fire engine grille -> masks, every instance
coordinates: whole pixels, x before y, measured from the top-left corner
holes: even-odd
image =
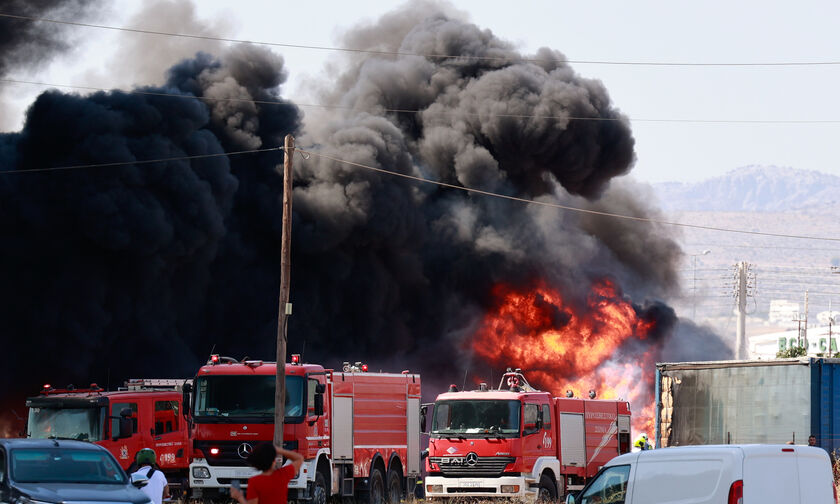
[[[506,457],[493,456],[489,457],[476,457],[472,466],[468,457],[430,457],[430,463],[437,464],[440,468],[441,473],[446,476],[495,477],[501,475],[507,465],[515,462],[515,457]]]
[[[245,458],[260,441],[202,441],[196,440],[193,447],[202,451],[208,464],[212,466],[247,466]],[[298,446],[297,441],[284,441],[284,448],[290,450],[297,450]],[[219,449],[218,453],[214,455],[211,449]],[[249,447],[242,447],[246,443]]]

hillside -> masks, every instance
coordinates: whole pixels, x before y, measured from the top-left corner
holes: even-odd
[[[812,209],[840,205],[840,177],[818,172],[771,166],[748,166],[735,169],[722,176],[695,183],[666,182],[652,185],[659,199],[664,211],[738,212],[784,212],[794,210]]]

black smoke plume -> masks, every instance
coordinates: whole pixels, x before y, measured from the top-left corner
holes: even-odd
[[[298,134],[297,145],[313,152],[406,174],[538,201],[646,216],[656,215],[625,185],[612,181],[632,168],[634,142],[627,119],[613,106],[602,83],[576,75],[559,52],[547,48],[526,56],[492,34],[425,3],[416,3],[347,34],[347,46],[404,53],[458,56],[355,55],[340,64],[342,70],[323,83],[319,99],[344,107],[315,112],[305,119],[293,104],[267,105],[217,99],[278,100],[285,73],[279,56],[243,45],[216,58],[202,53],[171,68],[166,85],[151,90],[213,99],[203,101],[111,91],[84,97],[49,91],[31,106],[22,132],[0,136],[0,206],[0,328],[15,359],[0,373],[0,388],[35,392],[38,382],[117,382],[136,376],[190,377],[214,346],[219,353],[273,360],[279,279],[282,180],[275,168],[283,159],[280,152],[127,166],[27,173],[27,169],[173,157],[279,146],[285,133]],[[296,157],[291,277],[294,312],[289,325],[289,352],[305,352],[304,360],[339,366],[342,361],[367,361],[375,368],[398,370],[406,366],[426,374],[426,395],[433,395],[471,362],[463,344],[490,303],[491,288],[498,283],[525,285],[537,277],[582,302],[593,280],[610,275],[637,304],[655,303],[676,289],[675,266],[681,252],[667,232],[642,222],[613,221],[418,183],[311,156],[307,161]]]
[[[70,48],[70,42],[64,37],[66,28],[56,24],[8,17],[0,17],[0,76],[4,76],[15,67],[33,68],[45,64],[57,53]],[[0,13],[31,18],[36,17],[54,17],[65,20],[75,20],[94,9],[97,0],[0,0]]]
[[[0,327],[9,360],[0,374],[0,389],[20,394],[37,392],[37,383],[118,384],[131,376],[189,376],[214,345],[237,352],[270,347],[256,342],[275,309],[276,301],[280,179],[274,168],[283,161],[280,151],[132,165],[136,161],[278,147],[286,134],[298,131],[301,116],[297,107],[280,99],[279,88],[286,76],[282,58],[266,50],[241,45],[217,58],[203,53],[172,68],[165,86],[140,90],[177,95],[182,97],[155,96],[114,91],[82,96],[52,91],[41,94],[28,110],[25,126],[19,133],[0,135],[0,254],[3,281],[0,287]],[[31,169],[125,162],[124,166],[48,171],[27,171]],[[281,102],[265,109],[246,100]],[[199,100],[192,97],[245,99],[241,101]]]

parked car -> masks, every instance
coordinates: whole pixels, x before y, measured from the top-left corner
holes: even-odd
[[[54,439],[0,439],[0,503],[29,504],[75,502],[100,502],[134,504],[149,504],[151,500],[137,488],[147,483],[145,476],[129,478],[113,456],[104,448],[88,442]]]
[[[566,504],[647,504],[690,503],[767,504],[773,503],[796,504],[834,504],[836,500],[832,470],[827,452],[817,447],[785,445],[707,445],[672,447],[625,454],[612,459],[577,495],[568,494]]]

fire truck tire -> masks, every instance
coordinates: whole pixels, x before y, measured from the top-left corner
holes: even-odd
[[[557,501],[557,490],[552,478],[545,474],[543,474],[540,479],[537,501],[545,503]]]
[[[387,492],[386,496],[388,504],[397,504],[400,502],[402,494],[402,487],[399,474],[395,471],[392,470],[388,471],[386,482],[387,484]]]
[[[364,504],[385,504],[385,483],[382,471],[378,468],[373,468],[370,473],[369,480],[369,485],[367,495]]]
[[[314,483],[312,491],[311,504],[326,504],[328,493],[326,486],[325,479],[321,472],[316,472],[315,477]]]

